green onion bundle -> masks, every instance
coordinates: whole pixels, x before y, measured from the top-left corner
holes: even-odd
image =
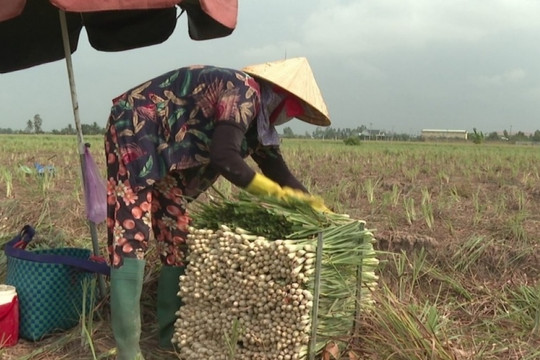
[[[316,212],[304,203],[283,203],[273,199],[256,197],[241,192],[234,201],[221,199],[198,205],[193,216],[194,222],[187,240],[189,250],[187,272],[180,279],[180,295],[184,303],[178,312],[173,339],[179,346],[181,359],[196,359],[200,358],[220,360],[237,359],[307,359],[309,347],[319,353],[329,341],[345,344],[355,325],[355,318],[359,311],[367,311],[372,305],[371,293],[377,285],[376,269],[379,264],[373,247],[374,237],[362,221],[350,219],[347,215]],[[317,242],[318,235],[323,237],[322,261],[318,269],[320,273],[319,298],[314,300]],[[316,339],[312,337],[313,314],[317,314],[316,323]]]

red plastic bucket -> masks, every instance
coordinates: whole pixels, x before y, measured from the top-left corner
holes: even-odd
[[[15,287],[1,284],[0,287],[0,348],[16,345],[19,337],[19,308],[18,299]]]

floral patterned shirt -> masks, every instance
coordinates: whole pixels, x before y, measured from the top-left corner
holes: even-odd
[[[255,119],[260,107],[260,96],[259,85],[246,73],[236,70],[211,66],[191,66],[173,70],[131,89],[113,100],[109,121],[115,128],[121,158],[130,174],[130,183],[134,189],[145,187],[164,177],[169,171],[190,169],[190,175],[195,170],[191,186],[195,196],[212,184],[219,175],[209,164],[209,150],[214,129],[218,122],[226,122],[240,128],[246,135],[241,148],[241,156],[245,157],[255,152],[260,145],[257,139],[256,123]]]

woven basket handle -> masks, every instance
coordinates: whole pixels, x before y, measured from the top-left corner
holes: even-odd
[[[25,225],[18,235],[7,243],[4,250],[6,255],[12,257],[29,261],[44,263],[62,264],[74,267],[86,271],[106,275],[110,275],[110,267],[104,262],[99,262],[63,255],[41,254],[34,253],[30,251],[26,251],[25,248],[32,239],[35,234],[35,230],[29,225]]]

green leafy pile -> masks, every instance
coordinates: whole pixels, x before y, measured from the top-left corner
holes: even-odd
[[[347,215],[328,213],[321,213],[314,210],[307,204],[300,201],[283,202],[271,197],[258,197],[242,191],[236,199],[228,199],[224,197],[213,198],[208,202],[199,202],[195,204],[195,208],[192,212],[193,218],[193,226],[199,228],[218,229],[222,224],[232,228],[240,228],[248,230],[252,234],[265,237],[269,239],[290,239],[299,238],[303,239],[314,236],[322,229],[334,224],[351,222]]]

